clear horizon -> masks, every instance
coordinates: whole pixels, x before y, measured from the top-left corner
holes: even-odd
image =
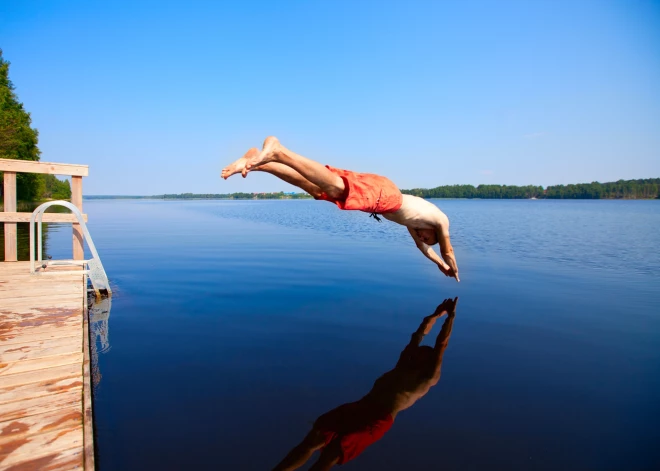
[[[577,2],[378,2],[249,2],[214,4],[195,2],[116,2],[99,6],[80,1],[0,4],[0,42],[17,94],[39,130],[42,161],[89,164],[90,174],[83,183],[87,195],[137,195],[296,191],[270,175],[257,174],[220,180],[220,170],[269,135],[277,135],[285,146],[310,158],[339,167],[385,175],[404,189],[460,184],[553,185],[660,177],[660,2],[591,1]]]
[[[83,196],[94,197],[133,197],[144,197],[168,195],[193,194],[221,194],[244,193],[252,193],[256,194],[261,193],[280,193],[278,192],[288,193],[292,191],[298,193],[305,193],[304,191],[296,187],[292,187],[289,185],[293,190],[256,191],[240,191],[228,193],[223,192],[215,193],[198,193],[190,191],[187,191],[175,193],[168,192],[157,194],[86,194]],[[544,185],[538,185],[546,189],[550,186],[587,184],[594,183],[594,182],[578,182],[574,183],[543,186]],[[437,187],[420,188],[422,187],[408,188],[402,188],[402,190],[423,189],[432,189],[438,187]],[[647,177],[643,178],[634,178],[628,180],[640,180],[660,178],[660,177]],[[595,182],[603,184],[608,183],[616,183],[616,181],[610,182]],[[526,185],[505,185],[508,186],[528,186]],[[496,183],[491,183],[487,185],[500,185]],[[439,185],[442,186],[454,186],[451,184],[447,185]],[[477,187],[480,185],[472,185]],[[457,185],[464,185],[462,184],[454,184]]]

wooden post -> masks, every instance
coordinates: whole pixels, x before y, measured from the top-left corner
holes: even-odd
[[[16,212],[16,172],[4,171],[4,212]],[[9,262],[13,262],[17,261],[17,227],[16,223],[4,223],[5,251],[5,261]]]
[[[73,223],[73,260],[83,260],[84,258],[83,233],[79,223]],[[71,200],[72,204],[76,206],[82,212],[82,176],[72,176],[71,185],[72,195]]]

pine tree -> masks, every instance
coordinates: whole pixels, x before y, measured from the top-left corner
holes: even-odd
[[[3,58],[0,48],[0,158],[38,161],[40,157],[40,152],[38,148],[38,131],[31,127],[31,118],[14,92],[14,86],[9,77],[9,69],[10,63]],[[41,198],[45,188],[44,177],[38,174],[21,173],[17,174],[17,196],[18,200],[31,201]]]

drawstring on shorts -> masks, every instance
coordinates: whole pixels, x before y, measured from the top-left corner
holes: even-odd
[[[377,222],[381,222],[381,220],[378,216],[378,215],[375,211],[371,213],[369,217],[373,217]],[[379,195],[379,196],[376,201],[375,208],[376,209],[377,209],[382,195],[382,188]]]

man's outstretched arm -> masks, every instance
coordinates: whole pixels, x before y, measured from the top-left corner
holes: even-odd
[[[455,278],[459,283],[458,269],[453,248],[451,244],[449,233],[449,222],[447,218],[446,220],[436,226],[436,235],[440,248],[442,258],[450,270],[444,274]]]
[[[412,350],[416,349],[421,343],[426,334],[430,331],[435,323],[437,317],[434,313],[430,315],[425,317],[420,325],[416,331],[412,334],[411,339],[404,349],[401,353],[397,365],[405,358],[406,354]]]
[[[432,247],[421,241],[414,230],[409,227],[407,228],[417,247],[421,251],[424,256],[436,264],[440,270],[447,276],[453,277],[460,281],[458,277],[458,273],[439,256]],[[448,231],[447,233],[446,240],[440,235],[436,229],[437,238],[440,243],[441,250],[445,255],[445,247],[447,250],[447,258],[453,261],[454,266],[456,266],[455,260],[453,256],[453,249],[449,242]],[[448,257],[450,253],[452,257]]]
[[[436,310],[435,314],[438,318],[447,313],[447,318],[444,322],[436,340],[434,347],[435,360],[434,363],[434,376],[439,377],[443,356],[448,344],[452,329],[455,316],[456,308],[458,297],[451,299],[446,299]]]

